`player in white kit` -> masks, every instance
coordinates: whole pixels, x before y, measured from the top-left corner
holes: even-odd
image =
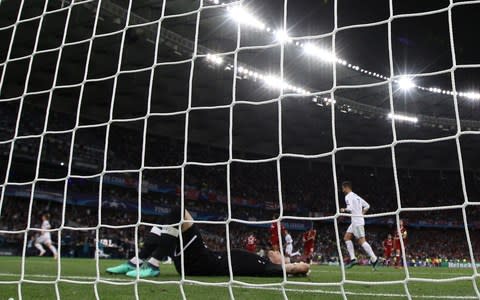
[[[43,246],[44,245],[48,247],[51,251],[55,260],[57,257],[57,250],[53,244],[52,245],[51,234],[48,230],[52,228],[49,222],[49,215],[47,214],[43,214],[42,217],[42,221],[41,230],[42,228],[40,235],[36,240],[35,242],[35,246],[40,252],[39,256],[43,256],[46,252],[46,251]]]
[[[350,258],[350,263],[345,267],[350,268],[357,264],[357,262],[354,250],[354,246],[352,240],[354,237],[370,258],[370,262],[375,270],[378,260],[377,256],[374,253],[370,245],[365,238],[364,219],[363,215],[366,214],[370,206],[366,201],[352,191],[352,183],[348,181],[342,183],[342,190],[345,195],[346,208],[339,209],[342,213],[346,212],[351,214],[351,223],[346,232],[344,238]]]
[[[285,245],[286,243],[285,250],[285,255],[287,258],[286,262],[289,263],[290,261],[288,260],[292,257],[300,255],[300,254],[297,250],[294,254],[293,249],[293,239],[290,234],[286,229],[285,232]]]

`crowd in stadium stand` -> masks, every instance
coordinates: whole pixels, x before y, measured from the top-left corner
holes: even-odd
[[[458,228],[418,228],[410,227],[406,253],[410,260],[424,261],[428,259],[439,258],[452,260],[461,259],[469,259],[469,252],[464,229]],[[94,228],[98,223],[98,212],[95,208],[67,205],[65,213],[65,226],[84,230],[78,230],[64,229],[61,234],[62,256],[92,257],[95,248],[96,232]],[[104,251],[113,257],[130,257],[134,252],[135,247],[134,228],[115,229],[100,227],[99,234],[100,239],[109,241],[109,247]],[[337,240],[332,222],[317,222],[313,225],[317,230],[317,238],[314,261],[321,262],[338,262]],[[26,228],[29,208],[27,199],[13,198],[5,198],[0,225],[0,230],[21,230]],[[269,233],[268,228],[247,226],[236,223],[230,223],[230,242],[232,248],[244,248],[247,236],[252,233],[257,237],[258,243],[257,250],[269,249]],[[59,203],[44,201],[34,201],[32,209],[31,228],[39,228],[41,212],[47,211],[51,213],[53,227],[58,228],[62,221],[62,207]],[[205,240],[209,247],[216,250],[226,249],[225,225],[201,225]],[[120,212],[114,209],[102,209],[101,224],[116,225],[136,224],[137,220],[137,214],[130,212]],[[382,242],[388,233],[392,233],[396,229],[392,226],[372,225],[367,227],[367,237],[378,254],[383,253]],[[24,234],[2,234],[0,238],[0,243],[21,246],[24,238]],[[478,229],[470,231],[471,240],[475,258],[479,259],[480,240],[478,236]],[[302,249],[301,236],[304,232],[295,230],[291,233],[294,238],[294,249]],[[347,225],[341,223],[339,235],[342,252],[346,254],[341,237]],[[141,246],[142,237],[148,226],[139,226],[139,237]],[[142,216],[142,221],[154,223],[156,218],[152,216]],[[28,231],[27,239],[35,235],[37,231]],[[35,250],[31,248],[28,253],[35,254]],[[166,205],[173,204],[169,201],[165,201]],[[57,242],[56,233],[53,240]],[[417,222],[413,219],[406,222]],[[192,205],[191,210],[197,209]]]
[[[143,187],[139,193],[139,172],[104,175],[101,193],[101,219],[98,214],[100,194],[99,177],[87,179],[68,179],[64,226],[89,229],[85,230],[64,229],[61,235],[62,255],[91,256],[95,248],[96,233],[94,229],[98,224],[119,225],[137,224],[138,213],[135,207],[141,194],[142,204],[152,209],[143,214],[141,221],[155,223],[156,215],[164,213],[179,202],[181,191],[181,173],[179,168],[166,170],[143,170]],[[227,200],[232,202],[231,218],[246,220],[271,220],[279,211],[280,199],[276,163],[240,164],[234,162],[231,166],[230,197],[227,196],[226,166],[211,167],[189,166],[185,167],[185,204],[188,209],[205,219],[225,220],[228,215]],[[333,215],[337,211],[336,196],[340,206],[344,206],[343,198],[334,188],[330,163],[284,160],[281,164],[281,196],[284,215],[319,217]],[[409,232],[407,251],[409,259],[424,260],[428,258],[468,259],[469,255],[461,209],[401,213],[400,217],[406,221]],[[40,214],[47,211],[52,215],[51,222],[54,228],[62,225],[64,181],[55,183],[41,182],[36,183],[31,209],[29,203],[32,185],[6,187],[0,218],[0,230],[24,230],[31,210],[31,228],[39,228]],[[463,204],[463,193],[459,186],[458,171],[437,170],[431,171],[398,169],[398,175],[402,207],[430,207]],[[338,180],[348,179],[353,181],[357,190],[371,205],[370,213],[394,212],[398,206],[390,168],[339,165],[337,171]],[[50,134],[45,136],[46,153],[41,156],[41,177],[62,178],[66,176],[71,134]],[[112,147],[107,151],[107,170],[138,170],[140,165],[138,136],[123,134],[110,134]],[[89,144],[75,143],[71,174],[99,174],[103,168],[104,134],[89,132]],[[151,137],[147,145],[146,164],[150,166],[181,166],[183,159],[183,142],[169,138]],[[316,222],[317,236],[315,260],[323,262],[338,261],[337,240],[345,252],[341,238],[348,220],[340,217],[340,236],[336,237],[332,221]],[[101,227],[99,231],[100,240],[107,240],[113,257],[129,257],[135,249],[134,227],[117,229]],[[16,145],[14,155],[20,163],[9,181],[30,181],[29,168],[35,170],[38,147],[38,139]],[[243,248],[248,234],[253,233],[259,241],[258,249],[268,249],[268,228],[243,225],[232,222],[230,228],[230,240],[232,248]],[[395,215],[367,219],[367,236],[376,252],[383,253],[381,243],[388,233],[393,233],[395,226]],[[471,241],[476,258],[480,259],[480,209],[476,206],[468,206],[467,212]],[[226,241],[224,225],[204,225],[206,243],[213,249],[224,249]],[[203,160],[199,152],[211,157],[222,157],[223,150],[193,143],[189,147],[195,155],[189,161]],[[470,201],[478,201],[480,178],[473,173],[468,173],[466,177]],[[0,118],[0,141],[11,138],[14,119]],[[18,245],[25,238],[22,233],[0,234],[0,245]],[[31,122],[21,128],[24,135],[41,133],[44,129]],[[302,249],[301,230],[293,230],[294,249]],[[4,170],[10,149],[2,146],[0,153]],[[56,117],[60,129],[67,120]],[[139,226],[139,239],[148,227]],[[31,230],[26,237],[28,241],[36,233]],[[16,115],[12,109],[0,115]],[[71,199],[86,200],[81,205]]]

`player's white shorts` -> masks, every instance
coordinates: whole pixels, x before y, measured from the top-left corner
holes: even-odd
[[[52,241],[50,236],[46,235],[42,235],[40,236],[36,239],[36,243],[43,244],[52,244]]]
[[[347,230],[347,233],[352,233],[355,237],[355,238],[359,239],[360,238],[365,237],[365,233],[364,226],[362,225],[356,225],[350,224],[350,225]]]
[[[289,256],[291,256],[291,255],[293,251],[293,245],[291,244],[287,244],[285,250],[285,254]]]

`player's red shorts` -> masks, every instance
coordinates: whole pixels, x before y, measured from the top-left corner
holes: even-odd
[[[279,249],[279,241],[278,237],[274,236],[272,236],[270,240],[270,241],[272,248],[273,248],[277,247],[275,248]]]
[[[399,239],[394,239],[393,249],[396,250],[401,250],[401,244]],[[407,245],[405,238],[403,241],[404,245],[405,248]]]
[[[309,246],[305,247],[304,248],[304,254],[307,258],[308,257],[312,255],[313,255],[314,249],[313,247]]]
[[[385,249],[384,252],[384,258],[390,258],[392,253],[392,248],[387,248],[389,249]]]

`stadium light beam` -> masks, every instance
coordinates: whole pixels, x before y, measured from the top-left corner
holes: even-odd
[[[283,30],[278,30],[276,31],[275,32],[275,37],[276,41],[277,41],[283,44],[290,42],[291,42],[291,38],[289,37],[288,32],[287,32]]]
[[[311,56],[322,60],[325,61],[333,63],[337,60],[336,56],[331,52],[324,49],[320,48],[315,45],[311,43],[305,43],[307,44],[303,45],[303,49],[304,53]]]
[[[468,93],[463,93],[463,96],[468,99],[475,100],[480,100],[480,93],[474,92],[466,92]]]
[[[256,17],[243,7],[239,5],[236,6],[230,7],[229,6],[228,10],[230,18],[239,23],[245,25],[253,27],[257,29],[264,30],[266,29],[266,25],[262,22]]]
[[[259,29],[273,35],[275,39],[283,44],[292,42],[292,40],[284,30],[273,30],[258,18],[240,5],[232,6],[228,6],[227,9],[231,18],[239,23]],[[311,43],[304,44],[296,40],[295,45],[298,47],[302,47],[305,53],[318,59],[333,63],[338,63],[356,71],[362,73],[385,80],[391,79],[390,77],[374,72],[362,68],[338,57],[329,51],[316,46]],[[454,91],[430,87],[425,87],[415,84],[412,79],[406,76],[405,76],[392,80],[399,85],[399,89],[406,91],[416,88],[425,91],[433,93],[438,93],[448,95],[453,95]],[[471,91],[473,92],[459,92],[456,94],[460,97],[472,100],[480,100],[480,92]],[[215,4],[219,4],[221,2],[217,0],[206,0]]]
[[[416,85],[411,78],[407,77],[402,77],[398,80],[399,88],[405,91],[411,90],[411,89],[416,87]]]
[[[289,85],[283,81],[278,77],[271,75],[269,75],[264,78],[264,80],[265,84],[269,87],[276,89],[281,89],[283,85],[284,88],[288,88]]]
[[[389,119],[392,119],[392,117],[396,120],[409,122],[413,123],[417,123],[418,122],[418,118],[416,117],[412,117],[404,115],[398,114],[393,115],[392,113],[389,113],[388,116]]]
[[[222,65],[224,61],[225,60],[221,57],[213,54],[207,54],[206,59],[207,57],[207,60],[212,62],[217,65]]]

